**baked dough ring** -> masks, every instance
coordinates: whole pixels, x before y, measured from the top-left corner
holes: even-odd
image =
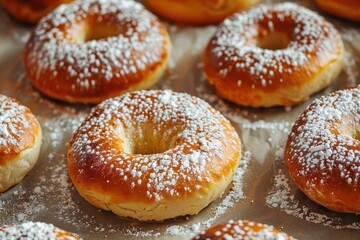
[[[284,240],[294,240],[294,238],[271,226],[264,224],[248,221],[239,220],[237,221],[230,220],[229,222],[215,226],[201,233],[197,236],[192,239],[195,240],[212,240],[235,239],[239,240],[243,239],[250,240],[275,240],[279,239]]]
[[[281,105],[287,106],[299,103],[307,99],[312,94],[329,85],[338,75],[341,70],[343,59],[344,49],[341,37],[336,29],[322,17],[309,10],[292,3],[283,3],[281,4],[263,4],[244,12],[236,14],[224,21],[210,41],[205,51],[204,62],[204,70],[209,82],[215,89],[218,95],[225,99],[240,105],[255,107],[267,107]]]
[[[344,18],[349,20],[356,21],[360,21],[360,1],[356,0],[315,0],[315,1],[322,10],[336,16]]]
[[[37,240],[35,239],[60,240],[82,240],[78,236],[72,233],[65,231],[50,224],[43,223],[39,222],[26,222],[28,223],[23,223],[19,225],[11,226],[6,226],[0,227],[0,239],[30,239]]]
[[[321,205],[333,211],[340,212],[360,213],[360,186],[359,182],[360,178],[360,139],[359,135],[360,105],[360,88],[351,89],[338,91],[314,101],[297,120],[288,138],[284,156],[286,165],[292,178],[301,191],[305,193],[309,198]]]
[[[126,0],[122,1],[116,0],[89,0],[85,1],[76,1],[70,4],[63,5],[44,18],[40,22],[25,47],[25,55],[24,59],[27,75],[35,87],[45,94],[53,98],[65,101],[74,102],[97,103],[108,98],[116,96],[128,91],[148,88],[159,80],[166,67],[170,49],[170,41],[166,29],[156,17],[137,2]]]
[[[74,134],[70,143],[68,153],[68,166],[69,174],[80,195],[96,207],[112,211],[119,216],[136,218],[140,220],[162,220],[190,214],[196,214],[223,193],[232,180],[240,155],[240,141],[236,132],[229,122],[217,111],[201,99],[182,93],[167,91],[139,91],[125,94],[119,97],[108,100],[95,107]]]
[[[10,16],[19,21],[26,23],[30,23],[35,24],[44,16],[60,5],[64,3],[68,3],[74,0],[0,0],[1,5],[7,12]]]
[[[14,99],[1,95],[0,96],[0,192],[3,192],[21,181],[25,176],[33,167],[37,161],[39,155],[42,138],[42,134],[40,126],[34,115],[30,111],[27,107],[24,106]]]
[[[160,16],[173,21],[181,23],[192,24],[205,24],[218,23],[235,12],[247,9],[255,5],[262,0],[146,0],[146,5],[154,12]]]

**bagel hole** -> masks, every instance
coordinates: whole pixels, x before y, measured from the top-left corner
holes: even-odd
[[[360,141],[360,124],[357,124],[356,121],[353,116],[343,116],[341,120],[341,121],[336,122],[333,126],[332,133],[334,133],[336,135],[343,133],[348,136],[356,140]]]
[[[79,38],[80,42],[97,41],[109,38],[109,37],[113,37],[118,35],[118,32],[115,27],[114,27],[110,25],[98,23],[90,26],[88,23],[83,29],[82,33]]]
[[[172,148],[170,147],[166,147],[162,145],[157,145],[150,141],[145,141],[140,144],[134,144],[133,148],[132,149],[132,154],[137,155],[147,155],[158,154],[163,153]]]
[[[163,127],[160,129],[155,128],[150,124],[144,124],[147,126],[140,126],[136,128],[126,130],[127,139],[131,139],[127,145],[126,150],[129,153],[135,155],[145,155],[160,154],[165,152],[175,147],[177,143],[178,136],[182,130],[177,128],[173,126]]]
[[[288,38],[287,34],[280,32],[271,32],[262,37],[260,37],[257,41],[257,45],[259,48],[271,50],[277,50],[286,49],[290,43],[290,39]]]

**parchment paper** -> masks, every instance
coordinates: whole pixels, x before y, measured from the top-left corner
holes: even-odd
[[[196,216],[183,217],[158,223],[142,223],[138,221],[120,218],[109,212],[98,210],[82,199],[72,185],[67,173],[66,160],[66,150],[69,139],[84,117],[91,109],[91,105],[69,104],[52,100],[43,95],[33,88],[27,79],[22,61],[22,50],[32,28],[13,22],[0,9],[0,93],[17,98],[31,109],[42,124],[44,139],[39,160],[35,167],[23,181],[0,196],[0,225],[16,224],[28,221],[41,221],[50,223],[78,234],[85,239],[136,239],[140,238],[155,239],[189,239],[201,230],[230,219],[247,219],[273,225],[299,239],[360,239],[360,217],[353,214],[343,214],[335,213],[317,205],[300,192],[289,177],[283,163],[283,148],[288,133],[297,117],[313,99],[333,91],[358,84],[360,68],[360,28],[357,24],[334,18],[320,12],[340,30],[346,46],[345,66],[340,76],[331,86],[313,96],[303,104],[290,108],[282,108],[256,109],[240,107],[224,101],[216,96],[203,77],[202,64],[202,52],[210,37],[214,33],[216,26],[196,27],[178,26],[165,22],[171,35],[173,50],[168,72],[153,89],[172,89],[176,91],[187,92],[205,99],[232,121],[242,141],[242,160],[232,185],[222,198],[214,202]],[[295,1],[302,5],[318,11],[312,1]]]

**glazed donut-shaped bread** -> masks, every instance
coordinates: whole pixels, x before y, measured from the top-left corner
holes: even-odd
[[[157,18],[137,2],[129,0],[109,0],[105,1],[99,0],[79,0],[69,4],[64,4],[44,18],[40,22],[26,45],[24,61],[27,74],[33,85],[45,94],[53,98],[65,101],[76,102],[97,103],[105,99],[116,96],[128,91],[147,88],[156,83],[164,72],[169,55],[170,47],[170,42],[168,34],[165,28]]]
[[[255,107],[267,107],[279,105],[287,106],[299,103],[307,99],[311,94],[320,90],[330,84],[338,75],[342,66],[344,49],[341,37],[337,30],[323,18],[309,10],[292,3],[283,3],[281,4],[263,4],[244,12],[235,14],[224,22],[218,29],[205,50],[204,63],[204,70],[209,82],[215,89],[218,95],[225,99],[240,105]]]
[[[248,240],[292,240],[294,239],[281,231],[271,226],[264,224],[248,221],[239,220],[237,221],[230,220],[228,223],[220,224],[205,231],[193,238],[193,240],[221,240],[226,239],[243,240],[241,239]]]
[[[1,5],[7,12],[10,16],[19,21],[26,23],[30,23],[34,24],[38,22],[41,18],[63,3],[68,3],[74,0],[0,0]]]
[[[288,138],[285,150],[285,163],[293,180],[302,192],[306,194],[309,198],[321,205],[331,210],[338,212],[360,213],[360,197],[359,193],[360,189],[359,179],[360,173],[360,137],[359,133],[360,111],[360,88],[351,89],[338,91],[314,101],[297,120]]]
[[[109,210],[120,216],[135,218],[141,220],[162,220],[184,215],[197,213],[222,194],[230,183],[237,167],[240,154],[240,141],[235,130],[225,118],[208,104],[202,100],[183,93],[176,93],[169,90],[163,91],[157,91],[153,90],[128,93],[116,98],[107,100],[95,107],[74,134],[69,144],[68,157],[68,166],[69,174],[80,195],[93,205],[102,209]]]
[[[218,23],[235,12],[242,10],[247,9],[255,5],[262,0],[146,0],[146,3],[149,8],[158,15],[170,20],[181,23],[192,24],[205,24]]]
[[[344,18],[349,20],[356,21],[360,21],[360,1],[356,0],[315,0],[315,1],[322,10],[336,16]]]
[[[42,133],[39,123],[29,109],[14,99],[1,95],[0,96],[0,192],[3,192],[21,181],[25,176],[34,166],[38,159],[42,138]]]
[[[39,222],[26,222],[28,223],[23,223],[19,225],[11,226],[6,226],[0,227],[0,239],[16,240],[27,239],[35,240],[39,239],[54,240],[82,240],[78,236],[72,233],[65,231],[50,224],[43,223]]]

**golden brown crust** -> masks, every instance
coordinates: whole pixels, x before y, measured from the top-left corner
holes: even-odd
[[[359,120],[360,91],[357,87],[353,89],[341,90],[316,100],[309,106],[296,122],[288,138],[285,150],[284,159],[287,167],[292,178],[301,191],[305,193],[309,198],[321,205],[333,211],[340,212],[360,213],[360,202],[358,177],[360,174],[360,161],[359,157],[360,145],[358,132],[359,128],[358,124]]]
[[[233,128],[225,118],[203,101],[185,94],[175,93],[168,91],[141,91],[126,94],[120,97],[108,100],[98,105],[86,119],[75,133],[69,145],[68,158],[69,175],[80,194],[93,205],[106,210],[110,210],[121,216],[136,218],[142,220],[161,220],[189,214],[195,214],[221,195],[232,180],[240,155],[240,142]]]
[[[235,239],[240,240],[244,239],[251,240],[267,240],[278,239],[291,240],[295,239],[272,226],[249,221],[241,221],[243,220],[236,221],[230,220],[229,222],[215,226],[201,233],[197,236],[192,239],[195,240],[212,240]]]
[[[356,0],[315,0],[315,1],[322,10],[329,13],[330,14],[350,20],[359,22],[360,20],[360,1]]]
[[[18,129],[17,133],[9,133],[1,136],[4,137],[11,137],[13,141],[9,141],[8,144],[0,144],[0,165],[5,165],[9,161],[13,159],[26,149],[31,148],[34,144],[38,136],[41,135],[41,130],[40,125],[35,117],[29,109],[25,107],[19,102],[15,99],[7,97],[0,95],[2,97],[0,101],[2,105],[1,110],[5,116],[7,111],[15,111],[17,114],[22,115],[21,120],[19,116],[11,115],[7,117],[9,121],[13,120],[18,117],[19,121],[13,121],[11,124],[11,128]],[[2,122],[0,128],[5,127]],[[20,108],[15,110],[16,107]]]
[[[344,50],[340,35],[329,22],[306,9],[291,3],[272,5],[261,5],[241,14],[237,14],[225,21],[210,41],[205,51],[204,60],[204,68],[208,81],[215,89],[218,95],[240,105],[256,107],[282,105],[289,106],[304,101],[313,93],[323,88],[335,79],[341,69]],[[265,49],[259,46],[263,41],[271,43],[278,40],[286,42],[277,50]]]
[[[103,2],[93,0],[83,4],[75,2],[55,11],[41,22],[26,45],[24,58],[27,75],[36,88],[50,97],[65,101],[74,102],[98,103],[108,98],[117,96],[125,92],[148,88],[159,80],[166,66],[170,50],[170,40],[166,29],[157,18],[147,11],[138,3],[134,2],[102,1]],[[86,39],[90,37],[99,37],[102,39]],[[100,17],[100,11],[104,14]],[[115,7],[117,11],[112,11]]]
[[[0,0],[2,7],[7,11],[10,16],[19,21],[26,23],[30,23],[35,24],[44,16],[60,5],[66,3],[72,2],[74,0]]]
[[[32,169],[38,159],[41,143],[42,135],[40,125],[31,111],[16,100],[2,95],[0,95],[0,192],[2,192],[13,186],[22,180],[27,173]]]
[[[255,5],[262,0],[146,0],[146,5],[153,11],[160,16],[173,21],[181,23],[190,24],[207,24],[218,23],[235,12],[247,9]]]

